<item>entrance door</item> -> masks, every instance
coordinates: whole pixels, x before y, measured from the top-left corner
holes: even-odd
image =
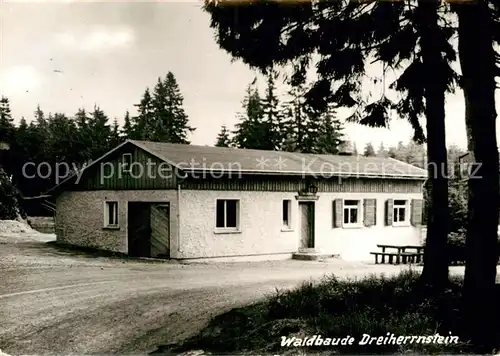
[[[151,209],[151,257],[162,258],[160,257],[169,258],[170,256],[170,236],[169,232],[170,222],[170,217],[169,204],[152,204]]]
[[[300,227],[300,234],[299,249],[314,248],[314,202],[299,202]]]
[[[138,257],[151,257],[151,206],[149,203],[137,202],[128,202],[128,252],[129,256]]]

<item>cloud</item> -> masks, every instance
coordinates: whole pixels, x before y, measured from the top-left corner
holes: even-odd
[[[80,35],[69,32],[56,34],[56,43],[64,47],[74,50],[89,52],[96,51],[100,51],[112,49],[129,48],[134,44],[135,40],[134,32],[130,29],[119,29],[115,30],[105,29],[99,29]]]
[[[17,93],[29,91],[34,90],[40,87],[41,83],[41,78],[38,71],[34,67],[30,66],[12,66],[1,70],[0,79],[0,91],[2,95],[11,95]]]

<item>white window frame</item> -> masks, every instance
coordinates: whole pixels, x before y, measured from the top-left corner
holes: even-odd
[[[121,169],[123,173],[129,173],[131,172],[131,168],[133,157],[131,153],[124,153],[122,156],[122,165]],[[128,158],[129,160],[129,161],[127,160]]]
[[[240,205],[241,204],[240,199],[232,198],[218,198],[215,202],[215,233],[236,233],[240,232],[240,214],[241,210]],[[236,227],[227,227],[227,202],[232,200],[236,201]],[[224,227],[217,227],[217,205],[218,201],[224,201],[224,216],[225,218]]]
[[[354,227],[358,228],[359,227],[363,226],[363,200],[361,199],[343,199],[342,208],[342,226],[347,228]],[[357,215],[357,219],[358,221],[354,223],[345,223],[345,209],[349,209],[354,208],[354,205],[346,205],[345,202],[350,200],[357,201],[357,203],[356,208],[358,212]]]
[[[104,209],[104,224],[103,224],[105,228],[119,228],[119,202],[117,201],[105,201],[103,205]],[[110,207],[113,205],[117,206],[115,212],[114,210],[115,220],[116,224],[111,224],[109,223],[110,213]]]
[[[293,230],[292,219],[292,200],[290,199],[283,199],[282,204],[282,231],[289,231]],[[287,210],[288,220],[287,224],[283,218],[284,209],[283,211],[284,206],[283,205],[286,200],[287,204]]]
[[[410,223],[409,215],[410,209],[410,201],[407,199],[394,199],[393,202],[393,214],[392,225],[395,226],[408,226]],[[395,214],[395,209],[405,209],[404,212],[404,220],[402,221],[396,221],[396,217],[400,215],[399,214]],[[404,204],[396,204],[396,201],[404,201]]]

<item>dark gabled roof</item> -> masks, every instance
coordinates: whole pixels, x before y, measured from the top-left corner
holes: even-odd
[[[342,177],[404,179],[426,180],[428,171],[391,158],[297,153],[288,152],[203,146],[132,140],[127,140],[90,164],[83,170],[87,170],[113,153],[119,151],[123,146],[131,144],[145,151],[185,173],[206,172],[221,173],[237,173],[241,174],[316,177]],[[75,174],[47,192],[51,192],[76,176]]]
[[[211,172],[238,172],[250,174],[262,174],[283,175],[326,176],[377,177],[408,179],[427,179],[427,171],[409,164],[390,158],[335,155],[294,153],[290,152],[243,149],[188,145],[143,141],[129,141],[137,146],[164,161],[186,172],[198,172],[202,171]]]

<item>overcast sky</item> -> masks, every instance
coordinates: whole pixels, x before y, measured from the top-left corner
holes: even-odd
[[[154,85],[158,77],[172,71],[176,77],[185,100],[185,108],[192,126],[198,128],[190,138],[193,144],[213,144],[221,125],[233,126],[236,122],[235,115],[240,109],[245,89],[256,75],[242,63],[231,63],[231,57],[218,47],[214,39],[213,30],[209,28],[209,16],[201,10],[201,2],[142,2],[128,3],[108,2],[80,3],[36,1],[27,2],[3,0],[0,4],[1,17],[0,60],[0,92],[10,98],[13,113],[17,119],[24,116],[29,122],[38,103],[45,112],[62,112],[72,115],[81,107],[91,110],[96,103],[112,118],[118,117],[121,123],[125,111],[134,109],[146,87]],[[394,144],[400,140],[407,141],[411,134],[409,126],[402,120],[393,120],[390,129],[373,129],[352,125],[347,126],[345,132],[361,148],[366,142]],[[465,147],[464,105],[461,91],[447,99],[447,141]],[[497,95],[497,107],[500,100]]]

